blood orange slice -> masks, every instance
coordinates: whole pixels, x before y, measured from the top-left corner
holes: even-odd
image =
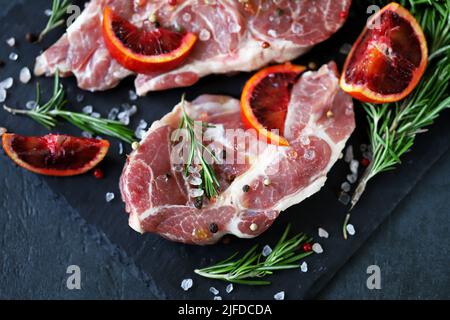
[[[354,45],[346,61],[340,82],[342,89],[357,99],[367,102],[378,103],[394,102],[405,98],[415,88],[425,71],[428,59],[428,52],[426,40],[423,31],[418,23],[408,10],[396,3],[391,3],[374,15],[368,23],[369,28],[366,27]]]
[[[162,28],[157,28],[150,30],[140,29],[131,23],[114,13],[109,7],[105,7],[103,17],[103,36],[106,46],[113,58],[117,60],[122,66],[137,73],[147,73],[172,70],[183,63],[193,48],[197,40],[197,36],[192,33],[181,33]]]
[[[241,98],[241,112],[243,121],[246,127],[256,129],[260,137],[264,137],[271,143],[285,146],[289,145],[288,141],[283,137],[284,131],[284,125],[286,117],[288,105],[290,100],[290,93],[292,86],[296,81],[299,76],[305,69],[305,67],[288,63],[280,65],[271,66],[261,70],[249,79],[244,88]],[[279,134],[275,133],[277,129]]]
[[[82,174],[93,168],[105,158],[109,148],[109,141],[103,140],[80,138],[64,135],[55,135],[51,134],[41,137],[30,137],[13,134],[3,134],[2,139],[2,144],[5,151],[10,158],[20,166],[26,169],[39,174],[54,176],[70,176]]]

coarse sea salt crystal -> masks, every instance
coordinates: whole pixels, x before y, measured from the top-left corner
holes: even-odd
[[[90,115],[92,116],[90,117],[96,118],[100,118],[101,117],[100,113],[96,112],[92,112]]]
[[[115,120],[117,117],[119,113],[119,109],[117,108],[112,108],[108,114],[108,119],[111,120]]]
[[[112,202],[110,201],[114,200],[115,196],[114,193],[110,192],[108,192],[107,194],[106,192],[105,198],[106,202]]]
[[[351,184],[350,186],[349,182],[343,182],[341,185],[341,190],[345,192],[349,192],[351,189]]]
[[[129,100],[132,101],[138,100],[137,99],[138,97],[135,91],[134,90],[130,90],[129,93]]]
[[[269,256],[272,252],[272,248],[268,245],[264,246],[264,247],[262,251],[262,255],[265,257]]]
[[[9,56],[9,59],[12,61],[17,61],[19,57],[19,55],[17,53],[13,52],[11,52]]]
[[[277,300],[284,300],[285,298],[285,293],[286,292],[282,291],[280,292],[279,292],[274,295],[274,299]]]
[[[358,178],[357,174],[353,173],[348,175],[347,176],[348,183],[349,181],[352,184],[356,183],[356,182]]]
[[[28,101],[25,105],[26,109],[31,110],[37,109],[36,108],[38,105],[36,101]]]
[[[193,185],[194,186],[199,186],[202,184],[202,180],[201,177],[197,176],[190,176],[188,180],[189,184]]]
[[[212,294],[217,295],[219,294],[219,290],[218,290],[214,287],[210,287],[209,290]]]
[[[319,254],[323,253],[323,249],[321,245],[318,243],[314,243],[312,247],[312,249],[315,253]]]
[[[92,105],[88,105],[82,108],[82,112],[85,114],[91,114],[93,111],[93,107]]]
[[[91,138],[93,137],[92,133],[85,131],[84,131],[81,133],[82,137],[87,138]]]
[[[359,162],[356,160],[352,160],[350,163],[350,171],[355,174],[359,173],[358,172],[359,166]]]
[[[351,145],[347,147],[345,152],[344,161],[348,163],[350,163],[353,159],[354,157],[353,148]]]
[[[27,67],[23,67],[20,72],[19,77],[19,79],[23,84],[27,84],[31,79],[31,73],[29,68]]]
[[[189,194],[191,198],[197,198],[203,196],[204,192],[204,190],[202,189],[190,189]]]
[[[136,137],[136,138],[141,139],[144,137],[147,131],[144,129],[138,127],[135,131],[135,133],[134,133]]]
[[[318,228],[318,233],[319,237],[323,238],[327,238],[329,237],[329,233],[324,229],[322,228]]]
[[[6,42],[8,45],[8,46],[13,47],[15,46],[16,42],[15,38],[13,37],[11,37],[7,39]]]
[[[356,231],[353,225],[352,224],[348,224],[346,227],[346,229],[349,235],[353,235],[351,236],[355,235]]]
[[[182,16],[183,21],[188,22],[192,19],[192,18],[191,14],[190,14],[186,12],[186,14],[185,12]]]
[[[141,119],[138,125],[138,128],[144,129],[147,128],[148,124],[145,120]]]
[[[351,199],[350,195],[345,192],[341,192],[338,199],[342,204],[347,205],[350,203]]]
[[[1,82],[0,83],[0,89],[6,89],[4,90],[10,89],[13,85],[14,81],[12,77],[9,77],[7,78]]]
[[[191,287],[192,289],[193,284],[193,280],[189,278],[190,279],[186,279],[182,280],[181,284],[181,288],[185,291],[188,291]]]
[[[122,155],[124,151],[123,146],[123,144],[121,143],[119,143],[119,148],[118,146],[119,150],[119,155]]]
[[[306,262],[303,262],[300,267],[301,271],[305,273],[308,271],[308,266]]]
[[[269,29],[267,33],[268,33],[269,36],[273,37],[277,37],[277,32],[275,30],[271,29]]]
[[[214,300],[222,300],[222,297],[220,296],[216,296],[215,295]]]
[[[227,293],[231,293],[234,289],[233,284],[231,283],[227,285],[226,290]]]
[[[6,102],[5,101],[7,97],[7,91],[5,89],[1,88],[0,89],[0,103]]]
[[[51,16],[53,11],[50,9],[46,9],[44,12],[45,15],[49,17],[50,16]]]
[[[208,41],[211,37],[211,32],[206,29],[202,29],[199,34],[199,39],[202,41]]]

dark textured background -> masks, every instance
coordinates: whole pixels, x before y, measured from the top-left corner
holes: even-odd
[[[126,218],[117,199],[110,205],[105,205],[103,198],[106,191],[117,191],[116,183],[122,160],[113,151],[104,165],[108,174],[107,179],[97,183],[91,176],[72,179],[56,179],[39,177],[14,166],[4,155],[0,155],[0,225],[1,231],[0,298],[190,298],[212,298],[206,289],[212,284],[223,291],[224,284],[201,280],[195,276],[195,286],[186,296],[178,287],[182,278],[193,275],[191,269],[235,248],[248,248],[252,241],[234,241],[231,249],[220,246],[216,249],[190,247],[167,243],[154,236],[137,237],[126,225]],[[285,213],[271,230],[257,241],[273,241],[289,220],[295,229],[307,231],[315,235],[316,226],[324,226],[331,234],[330,239],[322,241],[326,252],[309,260],[310,273],[302,275],[295,271],[281,274],[273,286],[256,291],[240,287],[229,298],[270,298],[277,291],[286,289],[288,298],[448,298],[450,294],[449,265],[449,177],[450,157],[448,152],[450,129],[446,124],[450,117],[447,112],[427,135],[422,136],[400,169],[375,180],[355,213],[354,220],[358,234],[349,241],[343,242],[338,231],[345,208],[337,203],[335,193],[346,172],[342,162],[335,167],[325,190]],[[24,43],[23,34],[40,28],[44,20],[43,11],[49,1],[22,1],[2,1],[1,45],[0,58],[7,61],[7,66],[0,71],[0,79],[16,74],[23,64],[31,66],[39,46]],[[181,91],[169,91],[139,100],[139,105],[152,104],[141,116],[150,122],[160,117],[179,96]],[[239,86],[225,77],[204,80],[188,91],[188,97],[194,97],[203,91],[239,93]],[[334,54],[341,44],[338,39],[355,36],[359,28],[348,26],[339,35],[303,59],[304,63],[318,55],[324,62],[332,56],[340,61],[344,57]],[[116,102],[123,101],[131,81],[126,81],[118,90],[105,94],[87,95],[85,104],[91,103],[104,113]],[[44,134],[45,130],[27,119],[10,117],[0,110],[0,124],[23,134]],[[72,264],[80,265],[82,272],[82,291],[70,291],[65,288],[66,268]],[[366,289],[366,267],[377,263],[382,269],[382,291],[370,291]],[[13,106],[23,104],[33,96],[32,84],[25,86],[16,86],[7,103]],[[13,34],[20,41],[17,50],[22,56],[17,64],[6,60],[11,50],[3,42]],[[73,78],[65,81],[74,109],[83,107],[72,102],[76,93]],[[316,295],[358,248],[358,252],[324,291]],[[79,134],[77,130],[61,126],[58,131]],[[353,143],[364,138],[363,129],[353,137]],[[45,41],[42,47],[51,43],[57,37],[57,31]],[[236,82],[243,83],[247,75],[236,77]],[[49,80],[40,80],[48,87]],[[369,241],[361,247],[370,235]]]

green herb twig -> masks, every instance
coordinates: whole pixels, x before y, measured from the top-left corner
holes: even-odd
[[[379,174],[393,169],[401,163],[401,157],[410,150],[414,143],[417,134],[427,131],[426,127],[432,124],[442,111],[450,107],[449,83],[450,79],[450,0],[437,1],[419,0],[403,0],[402,5],[408,7],[419,22],[428,38],[430,54],[427,70],[418,86],[409,97],[400,102],[377,105],[367,103],[363,104],[369,124],[369,136],[373,151],[373,158],[371,163],[364,173],[360,180],[351,202],[352,208],[357,204],[365,190],[369,181]],[[344,238],[347,238],[345,222],[344,227]],[[346,216],[347,223],[350,216]]]
[[[304,252],[301,244],[310,243],[313,239],[302,233],[288,239],[287,238],[291,226],[288,226],[270,255],[264,258],[262,252],[258,252],[258,245],[253,246],[241,259],[233,260],[238,256],[238,252],[227,259],[215,265],[205,268],[195,270],[195,273],[203,277],[247,285],[267,285],[271,282],[264,280],[259,280],[256,278],[262,278],[276,271],[299,268],[298,262],[313,253],[312,251]]]
[[[117,138],[129,143],[132,143],[135,139],[133,131],[128,128],[120,122],[102,118],[96,118],[86,114],[82,113],[68,111],[62,108],[66,103],[64,87],[59,80],[59,72],[56,72],[54,81],[53,94],[49,101],[40,106],[40,88],[38,83],[36,89],[36,108],[32,110],[18,109],[14,109],[4,106],[5,110],[13,114],[27,115],[48,129],[55,127],[58,121],[57,118],[59,117],[71,123],[81,129],[92,134],[96,134],[105,135]]]
[[[182,117],[179,128],[181,130],[186,130],[187,135],[185,143],[188,143],[189,149],[185,172],[187,177],[189,174],[189,167],[193,165],[197,160],[201,168],[202,187],[207,198],[211,199],[219,194],[218,189],[220,185],[216,177],[213,166],[204,157],[204,151],[210,156],[212,160],[218,162],[216,157],[209,148],[205,146],[197,136],[196,125],[202,128],[213,128],[214,126],[202,122],[196,121],[189,117],[184,108],[184,95],[181,102],[182,108]],[[179,135],[178,137],[174,140],[179,140]]]
[[[67,10],[71,4],[68,0],[53,0],[52,7],[52,11],[46,26],[39,36],[38,41],[41,41],[45,35],[54,29],[64,24],[65,20],[64,18],[67,13]]]

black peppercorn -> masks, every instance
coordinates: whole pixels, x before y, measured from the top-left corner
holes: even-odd
[[[248,185],[244,185],[243,188],[243,192],[247,193],[248,192],[250,191],[250,186]]]
[[[211,223],[209,226],[209,231],[214,234],[217,233],[219,228],[217,224],[215,223]]]
[[[203,204],[203,200],[202,197],[197,197],[196,199],[195,197],[194,205],[197,209],[201,209]]]

